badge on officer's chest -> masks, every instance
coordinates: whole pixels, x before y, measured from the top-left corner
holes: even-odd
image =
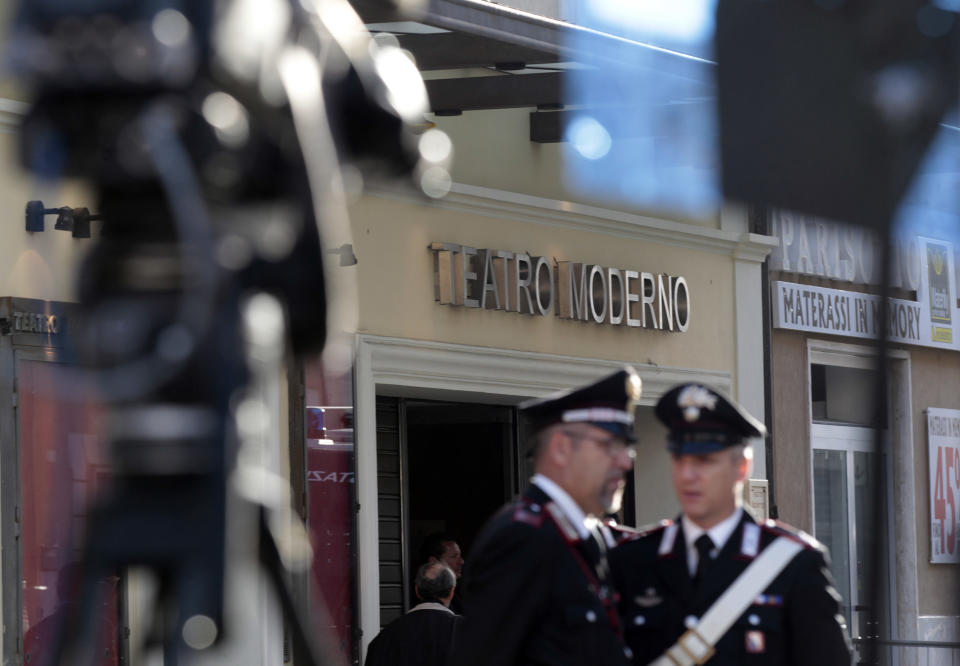
[[[752,630],[745,633],[745,649],[748,654],[759,654],[765,652],[765,637],[763,631]]]
[[[639,607],[647,608],[659,605],[663,602],[663,597],[658,595],[656,589],[652,587],[646,589],[645,594],[634,597],[634,601]]]

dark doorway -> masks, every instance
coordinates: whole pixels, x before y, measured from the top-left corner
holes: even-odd
[[[381,625],[385,626],[417,603],[413,589],[413,580],[421,562],[420,551],[426,536],[439,532],[451,535],[459,545],[468,568],[475,539],[486,521],[505,503],[520,492],[532,473],[532,463],[520,443],[525,441],[525,424],[519,421],[516,407],[381,396],[377,397],[377,446],[380,594]],[[633,475],[629,475],[624,513],[617,518],[631,526],[635,521]]]
[[[473,541],[488,518],[515,493],[516,484],[514,407],[444,402],[406,401],[406,443],[409,499],[408,510],[408,533],[410,576],[414,574],[420,563],[419,551],[425,537],[436,532],[450,533],[460,545],[464,558],[469,561]]]
[[[457,541],[468,564],[473,543],[485,522],[519,490],[519,479],[527,477],[527,463],[519,456],[515,407],[420,400],[377,396],[377,447],[381,623],[382,627],[417,604],[412,583],[420,561],[420,549],[426,537],[437,532],[449,533]]]

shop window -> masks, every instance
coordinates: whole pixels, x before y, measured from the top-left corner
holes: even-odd
[[[892,473],[891,456],[877,451],[877,434],[885,441],[880,451],[890,451],[886,420],[875,423],[876,388],[873,349],[819,342],[810,343],[810,390],[812,421],[810,428],[811,467],[813,478],[813,502],[814,536],[830,549],[831,567],[852,637],[889,636],[897,625],[894,572],[896,545],[890,539],[893,529],[894,490],[889,483]],[[865,656],[857,645],[854,661],[861,661]]]
[[[810,381],[812,418],[814,422],[833,423],[842,423],[854,425],[872,425],[874,410],[874,372],[869,369],[818,364],[810,364]]]
[[[847,463],[847,455],[845,451],[826,450],[819,449],[813,451],[815,535],[829,550],[833,564],[832,569],[838,589],[844,597],[844,609],[848,625],[851,621],[850,546],[850,533]]]

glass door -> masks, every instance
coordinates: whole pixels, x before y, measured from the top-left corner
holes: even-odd
[[[815,537],[828,547],[832,560],[831,569],[836,580],[837,587],[843,598],[843,610],[848,626],[852,626],[853,601],[851,591],[850,575],[851,571],[850,548],[851,533],[849,516],[851,512],[848,497],[847,452],[834,450],[816,449],[813,451],[814,481],[814,495]]]
[[[887,502],[882,503],[878,522],[874,500],[878,483],[883,483],[876,475],[873,431],[869,428],[814,423],[811,430],[813,461],[815,537],[829,548],[832,561],[831,568],[839,591],[843,598],[843,608],[852,637],[865,637],[877,634],[880,627],[867,626],[866,592],[873,579],[873,565],[881,566],[881,589],[887,588]],[[875,563],[878,542],[883,544],[881,562]]]

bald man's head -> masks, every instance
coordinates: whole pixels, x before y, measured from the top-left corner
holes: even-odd
[[[448,566],[438,561],[431,561],[421,566],[418,570],[415,582],[416,593],[423,602],[430,602],[441,603],[448,606],[453,596],[456,580],[456,576]]]

